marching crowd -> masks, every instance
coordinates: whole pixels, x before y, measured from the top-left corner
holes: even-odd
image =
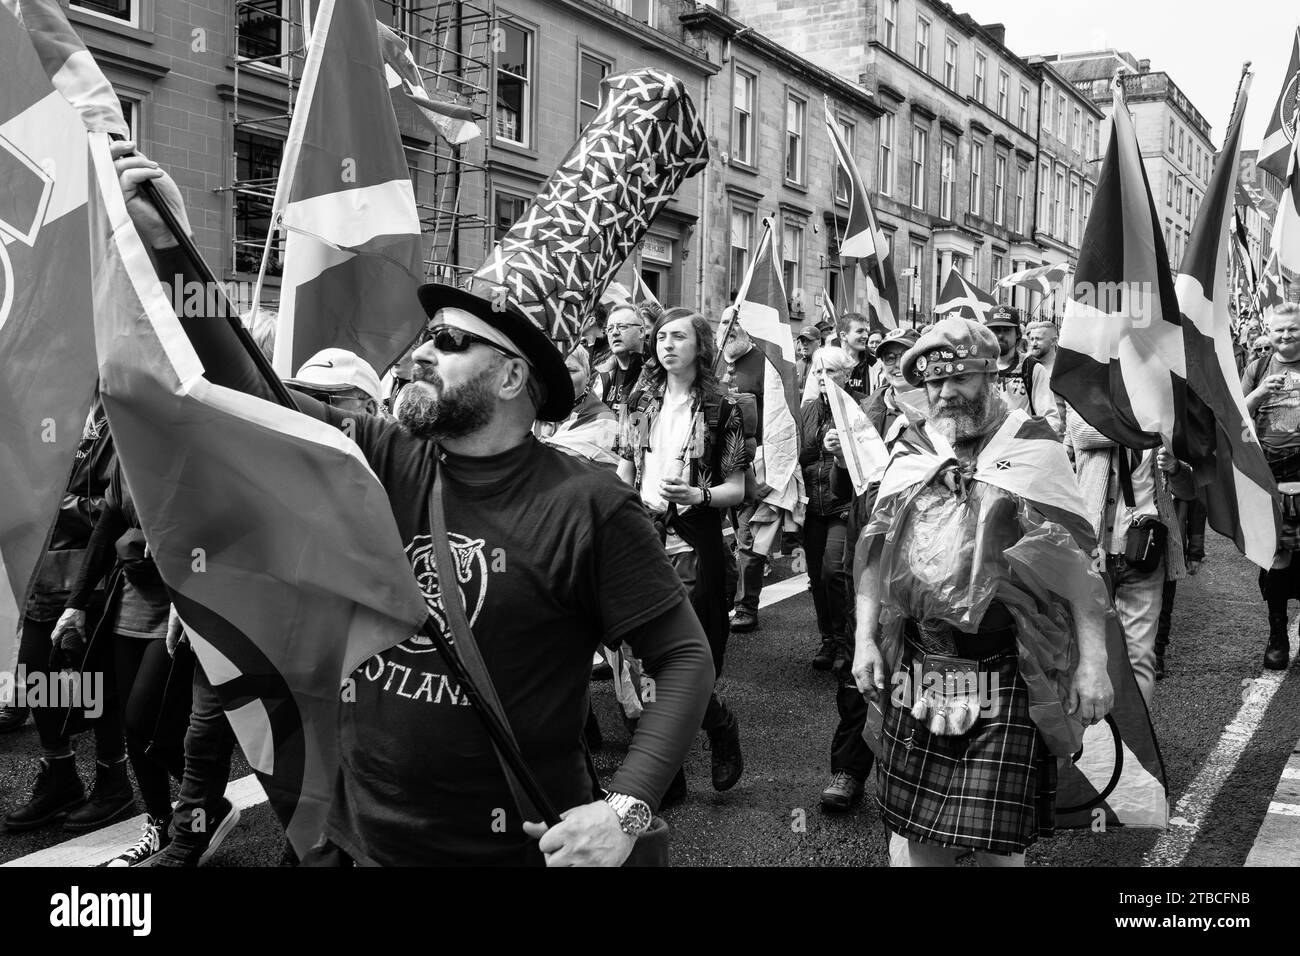
[[[756,630],[766,567],[785,546],[804,549],[818,636],[806,644],[812,667],[833,675],[837,716],[822,807],[840,813],[860,801],[872,766],[893,865],[950,865],[969,850],[981,865],[1022,865],[1026,848],[1052,830],[1057,760],[1076,751],[1083,727],[1103,719],[1114,700],[1106,660],[1106,627],[1121,624],[1137,687],[1149,704],[1166,669],[1175,586],[1204,560],[1204,522],[1189,469],[1166,449],[1117,448],[1051,391],[1058,327],[1000,305],[981,321],[940,317],[923,329],[876,328],[861,314],[797,331],[798,461],[807,500],[798,532],[784,529],[754,468],[772,369],[740,320],[636,303],[613,287],[586,342],[563,355],[521,312],[446,286],[428,285],[420,291],[428,329],[387,382],[355,354],[334,348],[307,361],[288,385],[301,412],[350,429],[387,493],[413,564],[441,521],[457,546],[504,550],[506,567],[444,590],[420,576],[430,608],[461,600],[523,754],[564,818],[548,829],[517,789],[469,706],[393,686],[393,675],[436,670],[427,641],[414,637],[357,670],[357,700],[341,709],[339,777],[324,834],[303,864],[622,864],[658,825],[653,812],[686,794],[683,760],[699,729],[708,734],[714,790],[734,788],[746,767],[742,717],[719,690],[730,634]],[[107,674],[107,705],[96,719],[51,705],[0,711],[0,733],[34,722],[42,752],[29,795],[5,809],[3,828],[12,832],[54,825],[82,833],[134,814],[137,794],[147,813],[142,838],[108,865],[199,866],[240,820],[225,791],[236,740],[153,562],[101,408],[90,417],[23,624],[19,662],[28,680],[70,669]],[[1289,303],[1241,329],[1243,392],[1281,492],[1286,520],[1274,568],[1259,575],[1269,625],[1264,667],[1288,666],[1287,604],[1300,582],[1300,431],[1300,308]],[[114,146],[127,204],[163,282],[194,280],[174,239],[137,189],[151,179],[181,208],[174,184],[152,162]],[[896,457],[884,479],[855,489],[826,393],[842,387]],[[609,670],[633,740],[614,777],[599,782],[589,755],[601,736],[589,710],[592,669]],[[1011,437],[1027,448],[1025,487],[1078,486],[1089,520],[1040,505],[1030,492],[976,477]],[[256,364],[208,331],[193,342],[213,383],[266,396]],[[907,674],[960,669],[991,678],[992,701],[910,684]],[[75,769],[74,745],[93,735],[96,763],[89,791]],[[264,316],[253,332],[269,355],[274,324]],[[493,808],[504,808],[508,826],[493,827]]]

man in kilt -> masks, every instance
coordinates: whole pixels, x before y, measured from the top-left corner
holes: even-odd
[[[902,358],[906,380],[927,389],[931,416],[900,435],[880,487],[877,505],[858,548],[856,645],[853,672],[859,690],[882,707],[877,800],[890,834],[891,865],[952,865],[965,849],[974,850],[979,865],[1023,865],[1025,849],[1053,828],[1057,758],[1069,758],[1080,746],[1084,726],[1102,720],[1113,702],[1105,649],[1109,601],[1091,556],[1096,538],[1064,451],[1047,421],[1007,407],[997,388],[998,340],[980,324],[960,318],[937,322]]]

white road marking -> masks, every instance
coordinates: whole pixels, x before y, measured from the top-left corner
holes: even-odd
[[[138,839],[145,815],[139,815],[113,825],[1,864],[6,867],[96,867],[110,860]],[[226,797],[242,810],[257,806],[267,801],[266,794],[255,775],[251,774],[228,783]],[[805,573],[765,586],[760,597],[759,608],[768,607],[801,593],[807,589],[808,577]]]
[[[1270,802],[1267,812],[1270,814],[1276,814],[1286,816],[1300,817],[1300,805],[1287,803]]]
[[[1180,865],[1190,850],[1220,791],[1233,772],[1259,726],[1272,699],[1290,671],[1266,671],[1243,688],[1243,704],[1232,721],[1228,724],[1212,752],[1176,805],[1170,819],[1170,826],[1143,857],[1142,866],[1172,867]],[[1300,617],[1290,623],[1289,634],[1292,657],[1300,651],[1300,638],[1297,634]]]

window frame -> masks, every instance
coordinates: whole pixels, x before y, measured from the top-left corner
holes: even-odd
[[[1022,236],[1026,234],[1027,187],[1029,183],[1029,168],[1021,164],[1017,164],[1017,175],[1015,221],[1015,231]]]
[[[583,108],[593,106],[583,100],[582,84],[583,80],[583,60],[589,60],[600,65],[604,71],[600,78],[601,82],[614,71],[614,62],[612,58],[597,53],[589,48],[580,45],[578,51],[576,129],[579,135],[586,125],[583,120]],[[594,105],[594,112],[598,113],[601,105],[599,98]]]
[[[1038,177],[1038,195],[1037,199],[1039,228],[1050,235],[1051,227],[1051,201],[1050,192],[1051,164],[1049,160],[1044,159],[1039,162]]]
[[[940,199],[939,218],[949,221],[953,220],[955,205],[955,185],[957,170],[957,148],[955,140],[943,137],[941,147],[940,182]]]
[[[1009,121],[1009,91],[1010,75],[1005,71],[1000,69],[998,74],[997,97],[997,107],[996,112],[1003,119]]]
[[[656,24],[657,0],[644,0],[647,4],[647,19],[642,20],[632,12],[631,7],[633,0],[607,0],[612,7],[637,22],[654,28]]]
[[[230,24],[232,49],[241,69],[261,70],[282,76],[288,72],[287,55],[293,50],[292,29],[292,22],[281,22],[281,30],[279,40],[280,53],[277,60],[259,60],[255,62],[239,53],[236,37],[239,15],[239,9],[233,9]],[[293,17],[284,15],[283,9],[290,5],[290,0],[278,0],[281,9],[278,15],[291,21]]]
[[[1082,149],[1082,110],[1078,105],[1072,108],[1071,121],[1071,148],[1078,150]]]
[[[265,236],[258,240],[240,236],[241,217],[240,207],[241,199],[246,203],[260,203],[266,208],[267,232],[271,231],[273,218],[271,214],[272,199],[240,195],[239,190],[231,189],[231,218],[232,228],[229,245],[231,255],[230,270],[232,275],[256,275],[259,269],[262,250],[265,245]],[[275,166],[276,177],[249,177],[268,180],[276,178],[283,162],[287,135],[259,126],[243,126],[232,129],[230,161],[231,165],[232,181],[241,181],[238,171],[239,162],[238,143],[241,136],[277,142],[279,146],[279,155]],[[252,259],[251,268],[241,269],[239,265],[240,243],[245,243],[257,240],[258,248]],[[272,277],[282,276],[285,244],[285,237],[281,236],[276,243],[278,254],[278,266],[268,264],[267,276]]]
[[[510,149],[536,151],[536,84],[534,76],[536,72],[538,27],[509,15],[501,20],[500,29],[511,28],[525,34],[525,44],[527,75],[520,76],[502,68],[499,60],[505,48],[496,52],[493,61],[491,134],[493,146],[499,146]],[[522,140],[509,138],[498,130],[497,114],[500,98],[500,80],[502,72],[513,79],[522,80],[525,86],[521,101],[525,114],[519,124],[526,137]]]
[[[1052,222],[1053,228],[1052,235],[1058,239],[1064,239],[1066,223],[1065,212],[1065,207],[1067,188],[1067,177],[1064,169],[1058,166],[1054,171],[1053,190],[1053,211]]]
[[[930,75],[932,26],[932,21],[918,13],[916,34],[914,41],[913,65],[928,76]],[[924,54],[924,63],[920,63],[922,51]],[[921,40],[924,35],[925,41]]]
[[[974,58],[974,73],[973,94],[975,98],[982,106],[986,103],[987,55],[977,49]]]
[[[728,268],[729,288],[739,289],[754,253],[755,231],[757,216],[756,207],[743,203],[732,197],[729,202],[728,219]],[[739,275],[735,274],[735,251],[741,247],[734,245],[735,229],[735,219],[738,214],[747,216],[749,221],[746,239],[747,244],[744,248],[744,265],[739,270]]]
[[[925,174],[928,155],[929,128],[913,122],[913,135],[911,141],[912,154],[910,166],[909,187],[909,201],[913,209],[925,211],[926,178]],[[918,137],[921,156],[918,159]]]
[[[86,0],[68,0],[67,7],[96,18],[123,26],[128,26],[138,29],[142,29],[144,0],[127,0],[131,12],[129,18],[124,19],[83,5]]]
[[[509,187],[493,184],[492,191],[492,228],[495,241],[500,241],[501,236],[496,236],[496,232],[500,227],[498,217],[498,205],[500,200],[504,198],[519,202],[521,206],[521,216],[533,198],[515,191]],[[510,226],[506,226],[502,233],[503,237],[518,219],[518,215],[511,222]]]
[[[969,206],[970,212],[977,217],[983,217],[985,207],[983,189],[984,143],[972,138],[970,153],[970,172],[969,185],[970,189]]]
[[[1042,90],[1042,102],[1040,106],[1040,125],[1050,132],[1054,128],[1052,124],[1052,109],[1055,93],[1055,89],[1051,83],[1044,82]]]
[[[1067,223],[1067,240],[1071,246],[1079,247],[1080,220],[1079,216],[1081,197],[1081,184],[1076,178],[1071,177],[1068,190]]]
[[[1057,94],[1057,117],[1056,138],[1063,143],[1066,141],[1067,125],[1068,118],[1066,112],[1066,108],[1068,104],[1066,95],[1063,91]]]
[[[1020,88],[1018,104],[1018,118],[1017,127],[1023,132],[1029,133],[1029,88],[1022,84]]]
[[[758,72],[736,62],[733,71],[730,140],[731,152],[731,162],[753,170],[757,170],[757,125],[756,118],[758,114]],[[742,159],[736,148],[735,126],[738,113],[744,113],[747,120],[747,127],[744,145],[746,154]],[[736,104],[736,94],[738,82],[742,78],[748,81],[748,111],[739,110]]]
[[[995,154],[994,196],[993,222],[999,226],[1004,226],[1005,216],[1004,210],[1006,193],[1006,181],[1008,165],[1007,158],[1004,154]]]
[[[896,138],[897,114],[891,111],[883,111],[877,126],[878,131],[877,170],[877,190],[881,196],[891,197],[895,187],[896,171]],[[886,131],[888,131],[888,142],[886,142]]]
[[[958,93],[958,69],[959,45],[951,36],[945,35],[944,64],[944,85],[954,93]]]
[[[792,221],[783,217],[781,229],[781,273],[785,288],[787,299],[793,301],[795,292],[802,288],[804,264],[804,246],[805,223]],[[788,254],[787,241],[791,233],[797,236],[797,258],[791,259]],[[793,282],[786,275],[786,265],[794,264]]]
[[[900,7],[899,0],[885,0],[882,11],[882,17],[884,24],[884,46],[892,52],[898,53],[899,37],[898,22]]]
[[[787,86],[786,91],[786,118],[783,142],[783,155],[784,163],[783,176],[786,184],[802,187],[807,187],[807,134],[808,98]],[[790,177],[790,148],[792,135],[798,136],[796,177]],[[796,107],[796,115],[799,119],[800,128],[796,135],[789,130],[791,106]]]

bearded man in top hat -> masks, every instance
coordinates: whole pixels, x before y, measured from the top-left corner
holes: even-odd
[[[369,660],[352,674],[356,700],[341,710],[341,766],[321,856],[366,865],[455,864],[619,865],[624,862],[693,740],[713,688],[713,665],[702,629],[637,495],[612,473],[535,440],[533,421],[562,421],[573,412],[574,390],[562,356],[543,331],[512,305],[435,283],[421,287],[418,301],[431,320],[430,330],[413,354],[415,368],[396,421],[330,406],[295,392],[299,410],[349,431],[388,493],[396,523],[432,616],[448,632],[431,544],[430,496],[441,491],[459,587],[472,628],[524,757],[564,819],[552,828],[521,818],[490,739],[431,642],[417,635]],[[656,682],[656,705],[644,715],[603,799],[581,743],[592,654],[597,646],[623,643],[632,647]],[[154,207],[139,195],[140,184],[151,179],[187,230],[183,204],[175,181],[126,142],[112,148],[128,209],[163,282],[200,281]],[[271,389],[226,323],[204,316],[181,320],[211,382],[271,400]]]
[[[955,317],[938,322],[903,357],[903,375],[928,391],[930,418],[913,424],[901,435],[881,482],[877,503],[858,548],[856,645],[853,672],[859,690],[882,704],[877,801],[890,834],[891,865],[953,865],[962,849],[973,849],[979,865],[1023,865],[1025,849],[1053,827],[1057,757],[1069,757],[1081,746],[1083,726],[1102,720],[1114,701],[1105,651],[1108,604],[1104,582],[1090,564],[1096,536],[1063,448],[1044,421],[1008,407],[997,388],[999,342],[979,323]]]

